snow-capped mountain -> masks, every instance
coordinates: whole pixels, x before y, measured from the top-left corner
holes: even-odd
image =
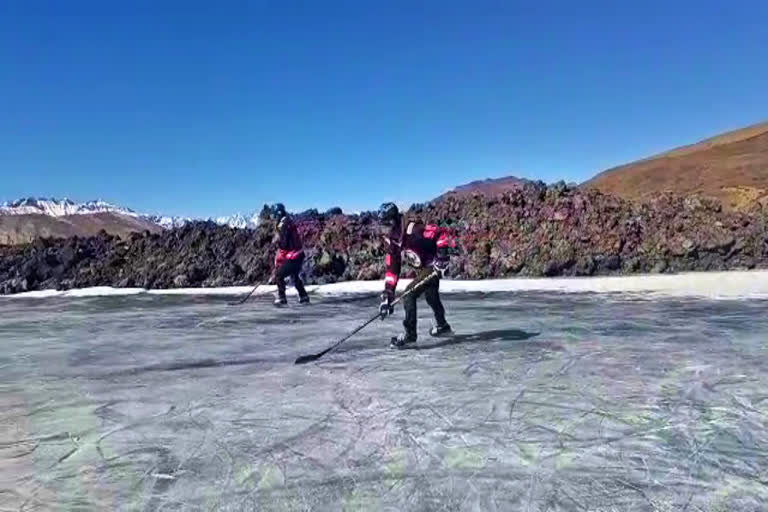
[[[245,216],[241,214],[237,214],[230,216],[219,217],[213,220],[218,224],[230,226],[230,227],[243,229],[248,228],[255,228],[259,222],[259,217],[258,213],[254,213],[248,216]]]
[[[188,217],[172,216],[149,215],[145,215],[141,217],[149,221],[154,223],[166,229],[178,228],[183,226],[187,223],[193,221],[194,219]]]
[[[57,217],[69,215],[75,215],[99,213],[116,213],[133,217],[140,217],[137,213],[132,210],[114,205],[101,200],[88,201],[84,203],[76,203],[66,198],[61,200],[50,198],[26,198],[15,201],[0,203],[0,215],[8,215],[39,214]]]
[[[100,200],[89,201],[82,203],[77,203],[69,199],[41,198],[25,198],[19,200],[0,203],[0,215],[21,215],[36,214],[54,217],[60,217],[72,215],[83,215],[101,213],[113,213],[131,217],[155,224],[167,229],[180,227],[194,220],[211,220],[221,225],[225,225],[236,228],[255,228],[258,224],[258,212],[250,215],[237,214],[230,216],[224,216],[213,219],[195,219],[188,217],[147,214],[138,213],[128,208],[122,207]]]

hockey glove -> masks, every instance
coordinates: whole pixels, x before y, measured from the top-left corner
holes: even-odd
[[[448,272],[449,260],[437,260],[434,264],[434,269],[438,275],[442,279]]]
[[[380,316],[383,321],[388,315],[394,314],[394,308],[391,303],[392,303],[392,299],[390,295],[386,293],[382,295],[382,301],[380,305]]]

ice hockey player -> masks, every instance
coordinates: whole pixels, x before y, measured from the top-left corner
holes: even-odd
[[[445,311],[439,295],[439,281],[447,272],[450,257],[449,250],[455,246],[452,230],[431,224],[426,225],[418,219],[405,222],[396,205],[392,203],[383,203],[379,211],[379,217],[388,245],[386,264],[385,288],[380,307],[380,313],[382,318],[395,312],[392,304],[400,274],[403,255],[411,266],[417,269],[415,278],[406,291],[434,272],[437,274],[426,285],[404,299],[405,318],[403,322],[404,332],[390,342],[393,348],[402,348],[417,341],[417,299],[423,293],[434,314],[435,323],[430,332],[433,337],[452,335],[452,330],[445,317]]]
[[[304,304],[309,304],[309,298],[302,282],[300,274],[305,257],[301,238],[293,221],[287,214],[283,204],[278,203],[272,207],[272,218],[277,221],[278,241],[278,249],[275,259],[275,267],[273,277],[277,283],[278,292],[275,302],[276,306],[287,305],[286,292],[286,278],[290,276],[299,296],[299,303]]]

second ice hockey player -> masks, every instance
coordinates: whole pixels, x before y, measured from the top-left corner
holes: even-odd
[[[431,336],[445,336],[453,333],[445,317],[445,310],[440,298],[439,289],[440,279],[446,274],[449,263],[449,250],[455,246],[452,230],[431,224],[426,225],[420,220],[405,221],[394,203],[384,203],[379,210],[379,217],[388,245],[386,260],[385,286],[380,307],[380,312],[382,319],[395,311],[392,304],[400,274],[403,256],[412,267],[417,269],[416,277],[406,290],[416,285],[422,280],[435,273],[425,285],[415,292],[405,297],[403,301],[405,316],[403,323],[404,333],[392,339],[391,344],[394,348],[402,348],[417,341],[417,299],[422,293],[434,313],[435,323],[430,332]]]

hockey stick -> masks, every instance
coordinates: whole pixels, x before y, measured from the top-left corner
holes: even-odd
[[[245,298],[240,300],[236,302],[231,302],[227,304],[231,306],[237,305],[240,305],[246,302],[253,294],[262,283],[258,283]]]
[[[294,364],[299,365],[318,360],[323,356],[334,349],[372,323],[376,320],[380,318],[381,314],[379,313],[361,325],[349,334],[337,342],[321,352],[314,354],[304,355],[297,358]],[[437,272],[432,272],[409,290],[408,290],[390,304],[394,306],[407,296],[422,288],[430,280],[437,276]]]

